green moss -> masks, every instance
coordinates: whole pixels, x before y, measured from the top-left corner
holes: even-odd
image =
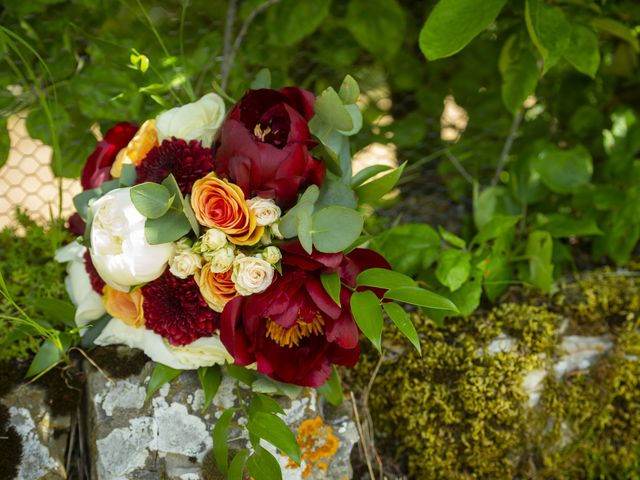
[[[53,235],[59,235],[59,229],[39,224],[32,220],[25,214],[18,211],[16,217],[17,221],[15,226],[5,228],[0,233],[0,269],[13,299],[26,313],[37,319],[38,313],[35,304],[40,298],[50,298],[67,299],[64,284],[65,266],[54,261]],[[41,340],[38,338],[26,337],[3,345],[0,349],[0,361],[11,359],[25,359],[36,350]],[[5,320],[0,320],[0,345],[13,329],[13,325]],[[0,297],[0,313],[12,316],[16,314],[15,309]]]
[[[526,303],[504,303],[487,312],[448,321],[446,330],[438,330],[430,320],[418,317],[414,319],[422,340],[423,356],[416,355],[397,332],[388,331],[387,355],[398,351],[392,361],[384,361],[369,397],[369,404],[379,440],[405,464],[411,478],[427,479],[504,478],[635,478],[640,470],[640,363],[636,360],[640,352],[640,291],[635,274],[621,275],[602,269],[566,285],[550,300],[535,295]],[[589,371],[570,374],[559,380],[548,374],[540,403],[530,410],[522,384],[523,373],[538,368],[550,369],[557,352],[560,328],[566,328],[564,334],[608,334],[614,339],[614,348],[600,358]],[[366,350],[352,380],[354,386],[364,388],[378,359],[377,352]],[[517,340],[515,350],[490,354],[484,349],[501,332]],[[521,290],[506,297],[527,301]]]

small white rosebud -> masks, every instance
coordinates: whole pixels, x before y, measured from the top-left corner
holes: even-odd
[[[261,257],[270,264],[275,265],[282,258],[280,250],[274,246],[269,246],[261,253]]]
[[[212,228],[207,230],[201,239],[201,249],[203,250],[214,251],[222,248],[227,245],[227,239],[225,233],[220,230],[215,228]]]
[[[262,292],[268,288],[272,282],[274,274],[274,269],[271,264],[261,258],[255,257],[248,257],[243,255],[237,257],[233,265],[233,270],[231,278],[235,285],[237,292],[243,296],[247,296]]]
[[[279,239],[283,239],[284,237],[281,233],[279,229],[279,223],[275,223],[270,226],[271,232],[273,236]]]
[[[178,253],[186,251],[191,250],[191,241],[186,237],[182,238],[176,242],[176,253]]]
[[[182,250],[177,253],[170,262],[170,272],[177,277],[183,279],[195,274],[202,266],[202,258],[197,254],[190,250]]]
[[[281,214],[281,210],[272,199],[265,199],[257,196],[250,199],[246,203],[253,212],[255,216],[257,225],[260,226],[267,226],[279,221]]]
[[[228,271],[233,265],[235,257],[234,249],[230,246],[221,248],[212,252],[205,252],[203,255],[206,260],[210,263],[210,270],[214,273],[222,273]]]

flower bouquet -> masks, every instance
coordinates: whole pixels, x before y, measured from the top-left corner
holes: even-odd
[[[81,237],[58,252],[57,259],[68,263],[67,289],[77,308],[75,316],[84,346],[122,344],[143,350],[157,364],[151,382],[156,389],[183,370],[198,370],[209,404],[223,371],[245,367],[254,374],[247,383],[256,391],[294,394],[301,387],[317,387],[332,401],[342,400],[335,366],[353,367],[359,359],[361,332],[380,351],[384,314],[420,349],[417,333],[399,302],[437,309],[457,310],[449,300],[423,289],[409,277],[392,271],[382,255],[360,246],[367,242],[360,205],[373,202],[392,190],[403,170],[373,165],[352,177],[349,138],[360,130],[363,121],[356,102],[360,95],[357,83],[347,75],[338,92],[330,87],[317,97],[302,88],[271,89],[269,85],[255,85],[226,113],[225,103],[218,94],[209,93],[196,102],[168,110],[140,125],[120,123],[109,130],[88,159],[80,177],[84,191],[73,199],[78,212],[69,224]],[[249,431],[254,455],[264,455],[258,438],[267,440],[299,462],[298,446],[270,435],[279,428],[252,430],[250,418]],[[272,425],[282,421],[273,410],[266,409]]]

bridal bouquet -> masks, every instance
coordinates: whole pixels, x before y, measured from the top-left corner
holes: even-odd
[[[80,238],[57,253],[58,260],[68,262],[67,290],[77,307],[75,319],[86,345],[124,344],[141,350],[168,371],[198,369],[206,382],[207,368],[225,364],[248,367],[274,385],[321,387],[335,380],[334,366],[352,366],[359,360],[361,332],[380,350],[385,313],[419,350],[419,339],[408,316],[398,302],[449,310],[457,309],[449,300],[421,288],[410,278],[392,271],[382,255],[360,246],[367,241],[359,205],[376,201],[393,188],[403,170],[373,165],[352,177],[349,138],[361,129],[362,117],[356,103],[360,95],[357,83],[348,76],[337,93],[332,87],[317,97],[299,87],[250,89],[228,112],[222,97],[211,92],[195,102],[168,110],[138,126],[122,122],[109,129],[88,159],[80,177],[84,191],[74,199],[78,214],[69,222]]]

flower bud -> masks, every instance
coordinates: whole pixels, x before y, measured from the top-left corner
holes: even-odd
[[[261,253],[261,257],[270,264],[275,265],[282,257],[280,250],[274,246],[269,246]]]
[[[212,273],[222,273],[228,271],[232,267],[235,257],[234,249],[231,247],[224,247],[212,252],[205,252],[203,255],[206,261],[210,262],[210,269]]]
[[[190,250],[181,250],[170,261],[170,272],[177,277],[183,279],[195,274],[202,266],[202,258],[197,254]]]
[[[214,251],[224,247],[227,245],[227,239],[225,233],[218,229],[214,228],[209,228],[201,238],[201,249],[204,251],[208,250],[210,251]]]

